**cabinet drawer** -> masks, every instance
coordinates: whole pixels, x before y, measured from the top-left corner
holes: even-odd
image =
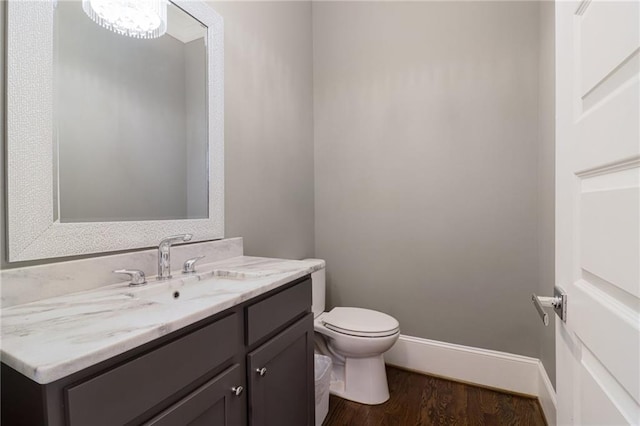
[[[244,372],[239,364],[236,364],[205,384],[171,407],[145,424],[143,426],[169,426],[202,425],[237,426],[242,424],[244,401],[246,392],[242,391],[237,396],[233,390],[236,386],[244,388]]]
[[[66,390],[69,425],[74,426],[108,426],[125,424],[170,397],[176,392],[232,358],[241,344],[239,340],[239,317],[235,313],[141,356],[105,373]]]
[[[310,311],[312,293],[311,280],[307,279],[260,302],[254,304],[246,308],[247,316],[247,345],[251,345],[301,314]]]

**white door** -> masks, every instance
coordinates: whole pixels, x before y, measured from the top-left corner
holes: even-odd
[[[564,288],[568,295],[567,322],[556,319],[558,424],[598,425],[640,424],[640,70],[640,4],[639,0],[621,1],[586,0],[582,2],[556,1],[556,284]]]

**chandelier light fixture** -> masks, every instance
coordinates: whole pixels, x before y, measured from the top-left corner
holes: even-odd
[[[94,22],[107,29],[122,35],[137,38],[157,38],[165,34],[167,27],[167,0],[82,0],[82,6],[84,11]]]

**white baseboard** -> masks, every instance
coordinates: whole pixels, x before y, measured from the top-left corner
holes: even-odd
[[[554,426],[556,422],[556,405],[555,392],[540,360],[529,357],[419,338],[401,335],[397,343],[384,355],[386,363],[411,370],[450,378],[462,381],[538,397],[549,425]]]
[[[556,393],[545,369],[541,361],[539,361],[538,376],[538,389],[537,396],[544,413],[549,426],[556,426]]]

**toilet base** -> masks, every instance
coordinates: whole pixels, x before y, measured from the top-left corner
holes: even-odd
[[[386,373],[383,355],[363,358],[346,358],[344,365],[334,363],[330,388],[330,393],[339,397],[363,404],[372,405],[376,405],[386,402],[389,398],[389,393]]]

